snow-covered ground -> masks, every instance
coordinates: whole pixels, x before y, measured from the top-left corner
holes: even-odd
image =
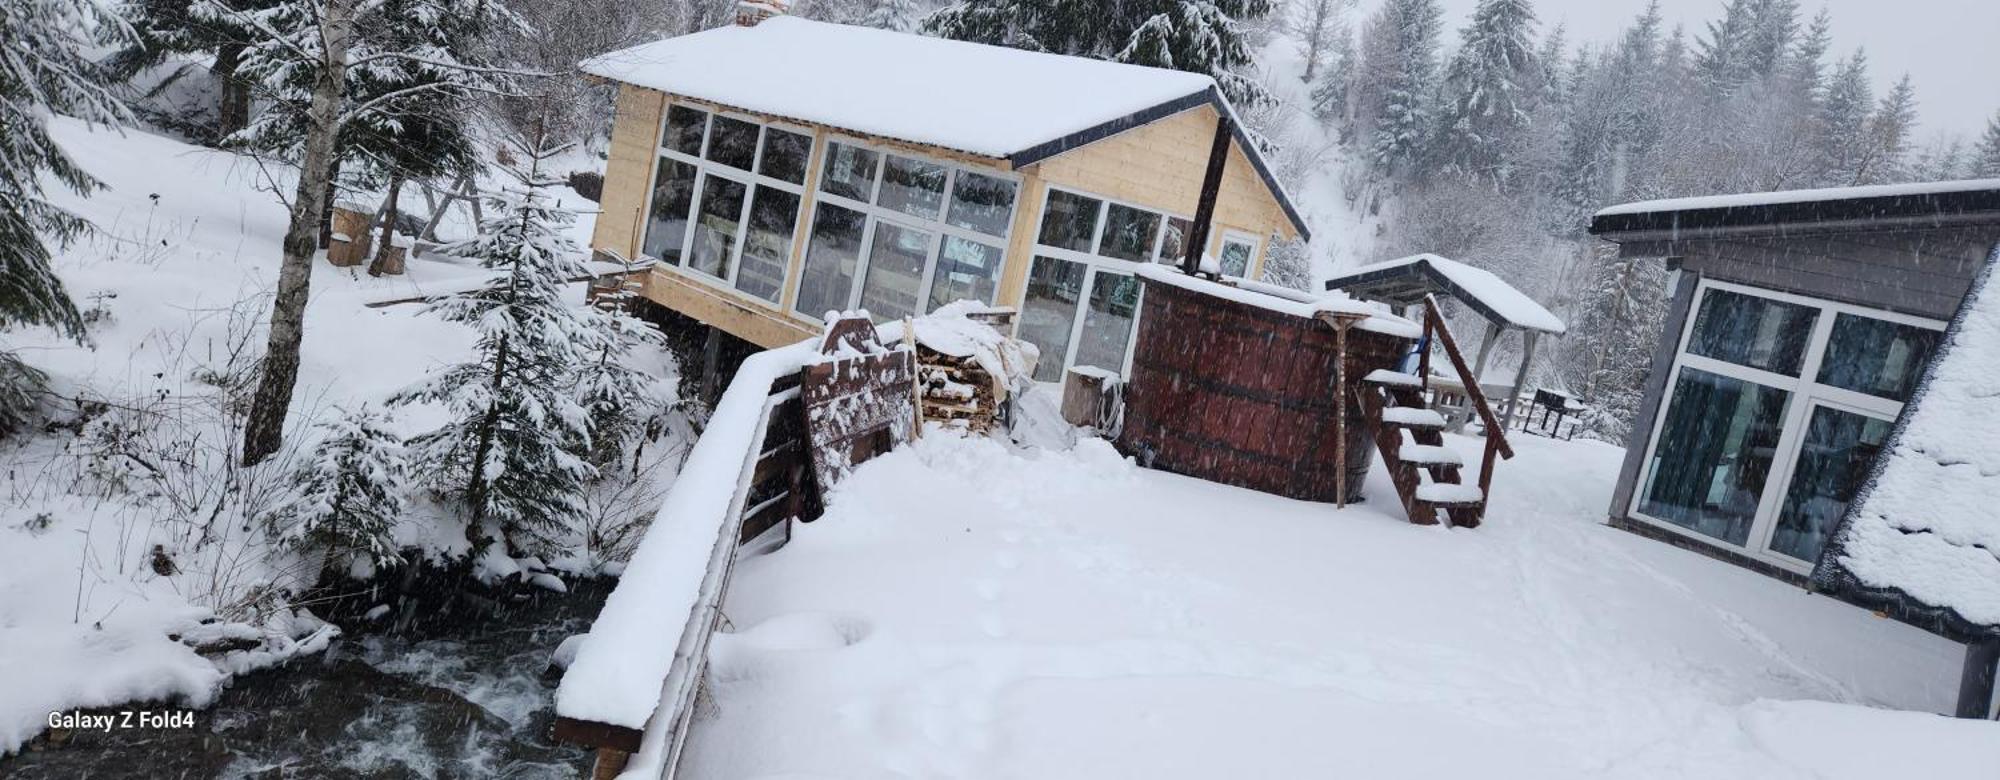
[[[133,129],[117,132],[58,117],[51,120],[52,135],[109,188],[86,199],[52,186],[54,200],[94,223],[98,231],[56,255],[55,269],[90,322],[88,344],[78,345],[39,329],[0,333],[0,344],[49,374],[56,393],[97,403],[94,427],[0,444],[0,756],[41,730],[51,710],[176,698],[203,705],[232,672],[275,658],[245,654],[213,663],[168,636],[246,630],[195,627],[204,619],[268,612],[280,586],[294,582],[303,562],[271,550],[243,518],[206,512],[226,490],[269,488],[282,476],[283,462],[226,487],[219,476],[234,435],[217,419],[218,385],[248,367],[265,343],[260,319],[268,315],[292,182],[289,171]],[[410,259],[406,276],[377,278],[316,259],[293,419],[300,439],[311,420],[340,406],[374,405],[471,346],[470,331],[420,314],[418,305],[365,305],[470,288],[490,273],[464,260],[434,256]],[[321,628],[311,620],[266,628],[280,648]],[[163,577],[154,568],[154,546],[160,546],[177,573]],[[425,546],[426,524],[412,523],[410,543]],[[587,237],[592,219],[586,214],[573,229]],[[447,223],[463,235],[467,218]],[[405,414],[406,428],[425,424]]]
[[[1600,524],[1621,451],[1603,444],[1520,437],[1518,458],[1500,464],[1489,520],[1476,531],[1411,526],[1400,515],[1383,472],[1373,474],[1370,503],[1337,510],[1136,468],[1095,438],[1066,451],[1018,449],[996,441],[936,434],[864,466],[836,490],[826,517],[797,529],[790,546],[739,565],[725,609],[733,633],[716,637],[711,667],[714,713],[695,728],[685,769],[690,777],[1897,777],[1983,776],[2000,764],[2000,724],[1944,719],[1957,679],[1959,646],[1798,588]]]

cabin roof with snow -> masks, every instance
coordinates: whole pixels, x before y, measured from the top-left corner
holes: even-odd
[[[1814,572],[1815,583],[1848,598],[1891,609],[1903,618],[1960,639],[2000,639],[2000,518],[1991,504],[2000,493],[2000,405],[1994,402],[2000,382],[1993,369],[2000,364],[2000,286],[1994,283],[1993,265],[2000,262],[2000,248],[1996,248],[1913,396]]]
[[[1732,229],[1773,229],[1782,226],[1836,226],[1861,222],[1875,228],[1897,223],[1931,227],[1963,222],[1991,222],[2000,219],[2000,178],[1872,186],[1782,191],[1644,201],[1613,206],[1597,212],[1590,225],[1591,234],[1701,233]]]
[[[780,16],[751,26],[726,26],[649,43],[591,58],[580,65],[587,74],[671,94],[754,112],[1003,161],[1016,169],[1203,104],[1234,115],[1212,79],[1206,75]],[[1239,121],[1231,124],[1238,143],[1301,237],[1307,235],[1306,223]]]
[[[1519,329],[1560,335],[1566,331],[1566,324],[1547,309],[1494,274],[1451,259],[1432,254],[1420,254],[1393,260],[1360,266],[1330,279],[1325,283],[1326,290],[1342,290],[1358,297],[1399,305],[1419,304],[1428,294],[1439,293],[1449,295],[1475,310],[1492,323]]]

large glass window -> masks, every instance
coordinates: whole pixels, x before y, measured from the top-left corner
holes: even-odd
[[[824,259],[808,256],[807,278],[802,280],[796,311],[812,317],[859,306],[880,320],[920,314],[964,297],[992,303],[1019,185],[1012,181],[936,161],[872,150],[838,140],[827,146],[818,210],[835,216],[815,220],[812,246]]]
[[[1674,380],[1653,430],[1645,466],[1631,509],[1634,516],[1700,533],[1773,564],[1802,571],[1814,564],[1875,459],[1941,337],[1943,324],[1826,301],[1721,282],[1703,281],[1698,285],[1693,318],[1672,373]]]
[[[690,106],[676,104],[668,107],[641,251],[668,264],[681,266],[759,299],[774,302],[783,283],[801,207],[804,172],[813,142],[810,136],[738,118],[713,114]]]
[[[1110,204],[1106,214],[1104,232],[1098,254],[1117,259],[1135,262],[1145,262],[1151,259],[1158,238],[1161,214],[1120,204]]]
[[[1136,276],[1099,270],[1094,274],[1074,364],[1080,366],[1091,366],[1122,374],[1140,297],[1140,284]]]
[[[1042,219],[1038,243],[1055,248],[1087,253],[1092,251],[1095,232],[1103,202],[1086,196],[1053,189],[1048,195]]]
[[[1889,421],[1820,405],[1814,409],[1803,438],[1785,501],[1777,518],[1770,545],[1772,550],[1808,562],[1816,562],[1825,542],[1859,488],[1891,428]]]
[[[1037,255],[1031,267],[1017,331],[1020,338],[1036,345],[1042,353],[1034,376],[1038,381],[1052,382],[1061,380],[1070,341],[1088,267],[1083,264]]]
[[[1655,517],[1740,546],[1747,541],[1783,427],[1788,392],[1692,368],[1683,369],[1670,397],[1668,415],[1660,433],[1640,510]]]
[[[1943,334],[1934,330],[1846,313],[1837,315],[1817,378],[1819,383],[1897,401],[1908,399]]]
[[[1795,376],[1799,373],[1817,313],[1812,307],[1712,287],[1704,296],[1686,352],[1788,376]]]

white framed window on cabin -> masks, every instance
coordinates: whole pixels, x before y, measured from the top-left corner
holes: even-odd
[[[1809,571],[1887,437],[1943,333],[1943,322],[1741,285],[1703,279],[1697,289],[1651,435],[1629,513],[1640,520],[1800,572]]]
[[[1020,187],[1018,178],[996,171],[968,168],[846,139],[834,139],[827,143],[794,308],[797,314],[818,320],[825,312],[861,308],[879,320],[922,314],[960,299],[994,302]]]
[[[1255,237],[1237,230],[1226,230],[1223,234],[1220,251],[1217,258],[1221,273],[1225,276],[1239,278],[1247,278],[1250,266],[1256,255],[1261,242]]]
[[[1180,263],[1192,222],[1189,218],[1077,191],[1051,187],[1046,190],[1017,333],[1042,351],[1035,379],[1047,382],[1059,381],[1071,366],[1088,366],[1123,374],[1129,372],[1132,343],[1136,340],[1141,286],[1134,272],[1140,262]]]
[[[801,207],[813,140],[809,131],[675,103],[666,110],[640,253],[686,271],[690,277],[776,304],[783,285]]]

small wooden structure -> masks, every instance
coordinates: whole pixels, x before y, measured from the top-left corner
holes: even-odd
[[[834,321],[823,338],[820,352],[828,358],[806,365],[800,373],[807,435],[814,474],[820,485],[832,485],[846,475],[854,466],[885,452],[917,433],[915,352],[906,345],[883,345],[874,325],[864,316],[850,316]]]

